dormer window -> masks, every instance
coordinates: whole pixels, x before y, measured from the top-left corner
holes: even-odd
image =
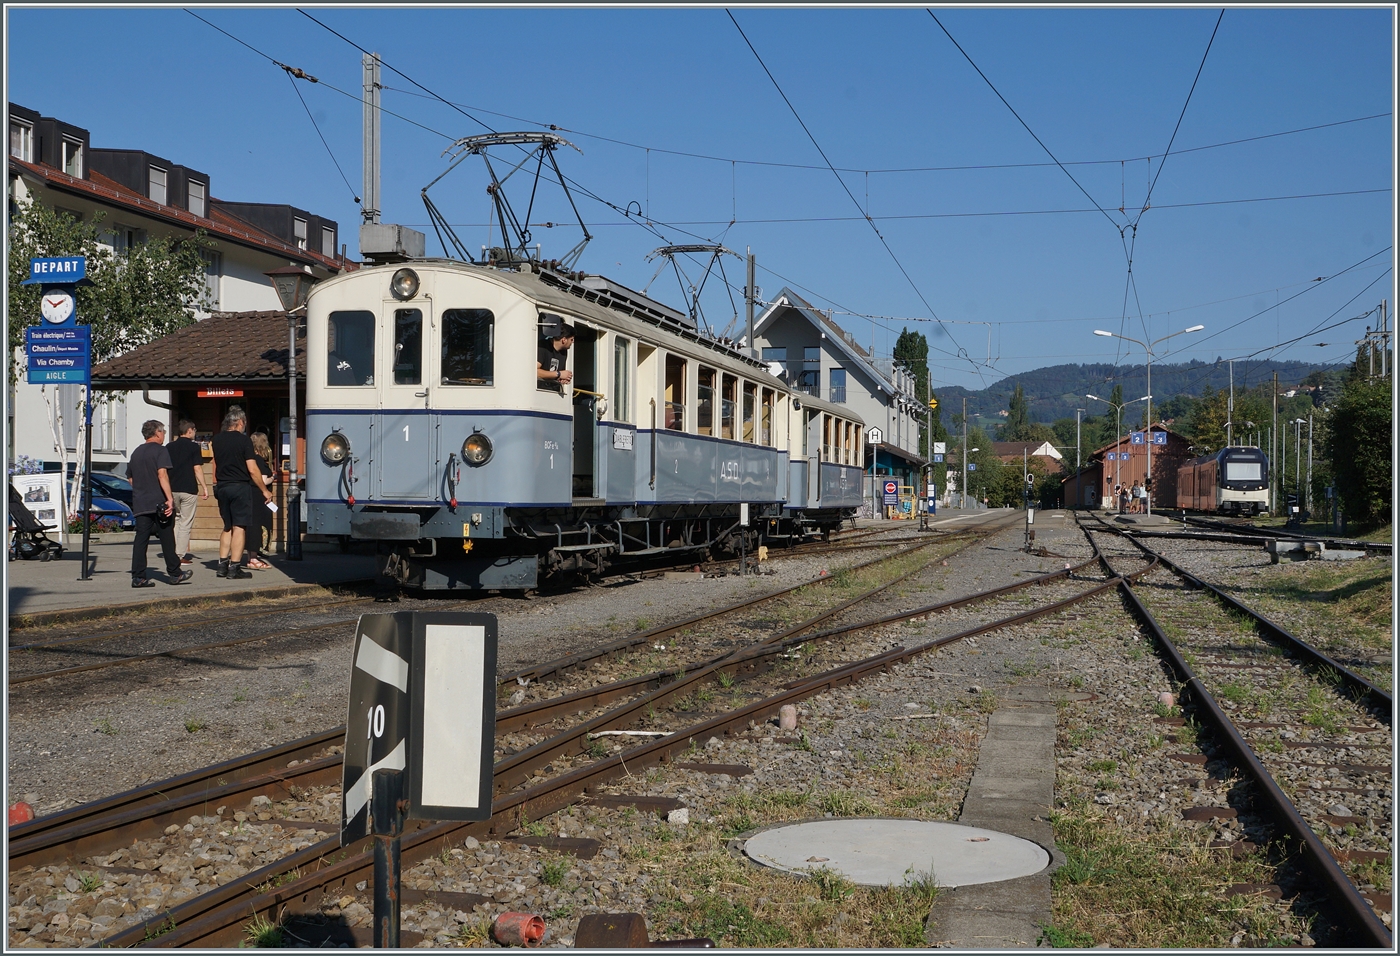
[[[167,169],[152,164],[148,169],[148,197],[153,201],[163,205],[167,203]]]
[[[69,175],[79,179],[83,177],[83,150],[81,141],[64,137],[61,144],[61,158],[63,171]]]
[[[33,162],[33,126],[12,118],[9,125],[9,152],[11,156],[26,162]]]
[[[308,221],[299,217],[294,219],[294,236],[297,248],[303,250],[307,250],[308,230]]]
[[[336,239],[334,228],[322,226],[322,254],[327,257],[334,257],[336,253]]]
[[[188,211],[197,216],[202,217],[206,215],[206,205],[207,187],[205,183],[195,180],[188,180]]]

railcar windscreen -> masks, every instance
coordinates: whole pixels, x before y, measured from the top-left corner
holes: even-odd
[[[372,386],[375,357],[375,314],[366,310],[331,312],[328,322],[327,386]]]
[[[494,366],[493,344],[494,316],[489,309],[448,309],[443,315],[441,384],[447,386],[488,386],[493,384]]]
[[[1262,481],[1262,462],[1225,462],[1225,480],[1229,482]]]

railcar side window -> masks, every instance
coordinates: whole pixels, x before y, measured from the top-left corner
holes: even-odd
[[[822,452],[821,456],[822,460],[828,462],[833,461],[832,437],[833,427],[833,421],[832,416],[823,413],[823,425]]]
[[[374,382],[374,343],[376,318],[373,312],[365,310],[331,312],[328,320],[327,337],[327,386],[372,386]]]
[[[755,423],[757,386],[750,382],[745,382],[743,388],[743,428],[742,437],[745,442],[753,443],[755,439]]]
[[[683,357],[668,354],[665,359],[665,370],[664,393],[665,413],[664,428],[685,431],[685,424],[686,362]]]
[[[771,389],[763,389],[762,394],[760,427],[761,445],[772,447],[774,443],[773,429],[775,392]]]
[[[853,428],[851,422],[845,422],[843,432],[844,436],[843,455],[842,460],[844,464],[852,464],[853,444]]]
[[[394,383],[398,385],[421,385],[422,367],[422,313],[420,309],[400,309],[395,312],[395,333],[393,372]]]
[[[630,379],[631,365],[631,342],[627,339],[619,337],[614,340],[614,361],[613,406],[614,420],[622,422],[632,422],[630,399],[631,395]]]
[[[735,438],[736,394],[737,383],[735,377],[728,375],[721,375],[721,438],[731,439]]]
[[[697,402],[697,433],[703,435],[714,435],[714,426],[715,370],[701,365],[698,371]]]
[[[441,385],[489,386],[493,384],[494,362],[494,315],[489,309],[450,309],[443,312]]]

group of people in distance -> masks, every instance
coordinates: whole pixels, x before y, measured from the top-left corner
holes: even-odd
[[[194,573],[183,566],[195,563],[188,550],[197,502],[211,493],[203,474],[203,449],[194,439],[196,424],[185,419],[178,422],[179,436],[167,446],[164,442],[167,428],[156,419],[142,424],[143,443],[128,458],[128,475],[132,485],[135,532],[131,573],[133,589],[155,586],[146,573],[149,540],[154,534],[161,543],[169,584],[186,584]],[[213,456],[213,492],[223,524],[217,576],[230,579],[252,578],[247,569],[263,570],[271,567],[260,553],[264,528],[272,525],[271,450],[266,434],[247,435],[247,415],[236,405],[224,416],[222,431],[211,440]]]
[[[1148,492],[1142,482],[1134,481],[1131,487],[1124,483],[1116,485],[1113,495],[1118,505],[1118,510],[1120,514],[1146,513]]]

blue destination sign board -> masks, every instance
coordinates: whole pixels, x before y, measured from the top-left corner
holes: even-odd
[[[1145,433],[1140,431],[1135,431],[1130,433],[1130,444],[1139,445],[1145,444]]]
[[[1167,445],[1167,434],[1164,432],[1152,432],[1152,444],[1161,445]]]
[[[27,381],[31,384],[58,383],[89,383],[91,370],[91,339],[89,326],[76,326],[60,328],[34,326],[26,329]]]
[[[26,285],[33,284],[75,284],[85,279],[85,257],[76,256],[72,257],[55,257],[31,258],[30,278],[22,283]]]

